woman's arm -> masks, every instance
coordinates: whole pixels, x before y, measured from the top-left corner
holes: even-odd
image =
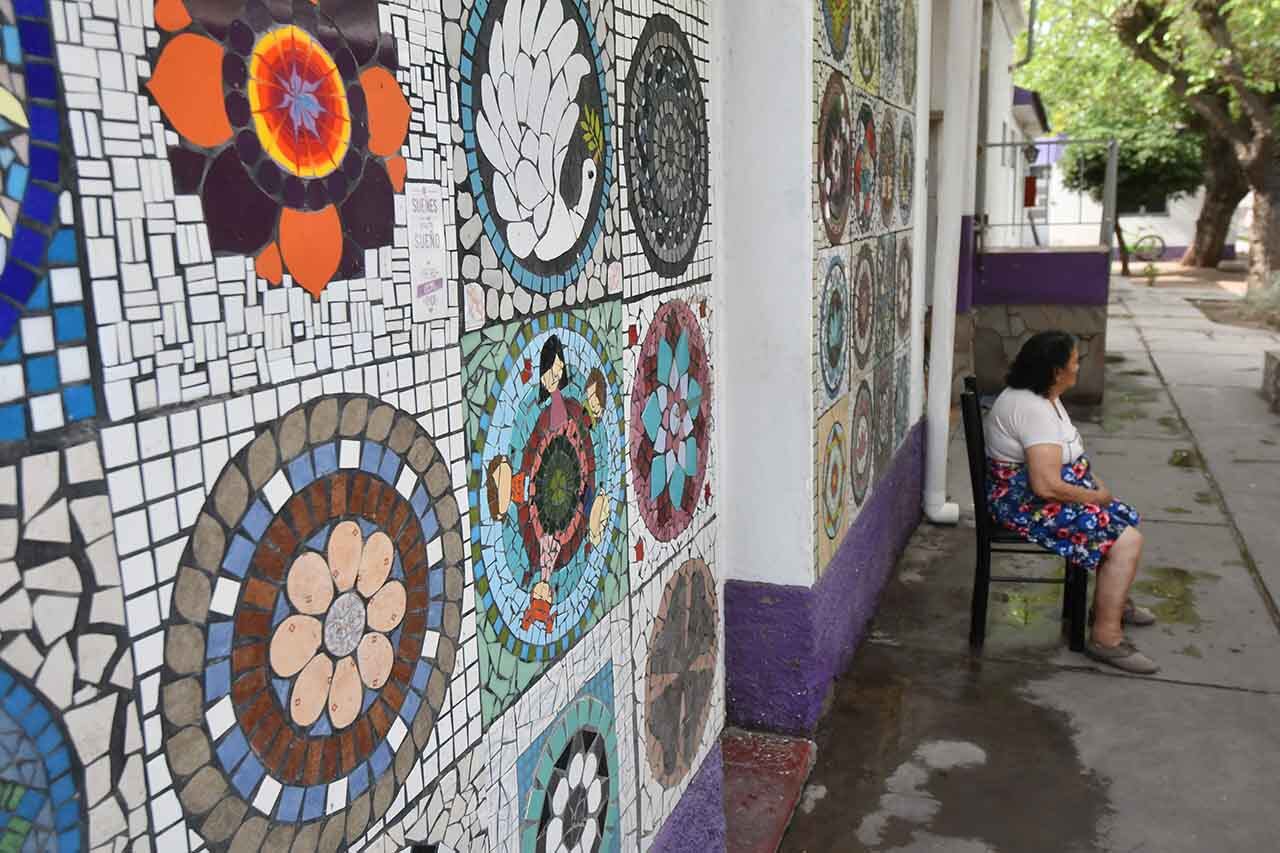
[[[1097,491],[1067,484],[1061,477],[1061,445],[1044,443],[1025,448],[1030,484],[1035,494],[1045,500],[1086,504],[1105,505],[1111,501],[1113,496],[1105,486]]]

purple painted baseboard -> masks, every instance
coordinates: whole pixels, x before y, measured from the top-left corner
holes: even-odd
[[[724,775],[723,758],[718,733],[715,744],[664,824],[650,849],[656,853],[715,853],[726,849],[726,835],[723,790]]]
[[[981,271],[974,292],[974,305],[1106,305],[1108,301],[1110,273],[1110,262],[1105,247],[1094,249],[1041,249],[988,251],[981,254]]]
[[[727,718],[731,724],[794,735],[810,735],[817,726],[834,679],[846,669],[873,613],[885,581],[921,515],[924,420],[920,421],[911,431],[816,585],[809,587],[730,581],[725,584]]]

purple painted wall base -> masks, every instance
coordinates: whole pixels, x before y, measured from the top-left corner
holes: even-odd
[[[1110,264],[1105,248],[1090,249],[1054,248],[1045,249],[993,250],[981,254],[981,271],[974,293],[974,305],[1107,305],[1109,292]]]
[[[718,733],[716,742],[657,836],[650,850],[656,853],[711,853],[726,849],[726,834],[723,790],[724,774],[723,759]]]
[[[920,421],[912,430],[852,526],[838,552],[814,586],[804,587],[733,581],[725,583],[726,655],[726,700],[729,723],[744,727],[796,735],[811,735],[821,717],[834,679],[847,668],[875,610],[884,583],[921,515],[924,421]]]

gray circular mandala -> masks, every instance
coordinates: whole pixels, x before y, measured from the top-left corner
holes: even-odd
[[[682,275],[695,255],[709,204],[708,153],[709,144],[706,105],[695,57],[683,32],[671,17],[660,14],[651,17],[639,39],[626,82],[625,145],[629,207],[642,248],[653,270],[665,278]]]

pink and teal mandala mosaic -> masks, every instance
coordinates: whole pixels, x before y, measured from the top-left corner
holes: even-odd
[[[646,335],[637,364],[631,399],[631,468],[638,507],[648,529],[660,541],[671,541],[688,526],[703,496],[709,450],[712,403],[711,373],[707,350],[696,315],[684,301],[674,299],[659,308]]]

